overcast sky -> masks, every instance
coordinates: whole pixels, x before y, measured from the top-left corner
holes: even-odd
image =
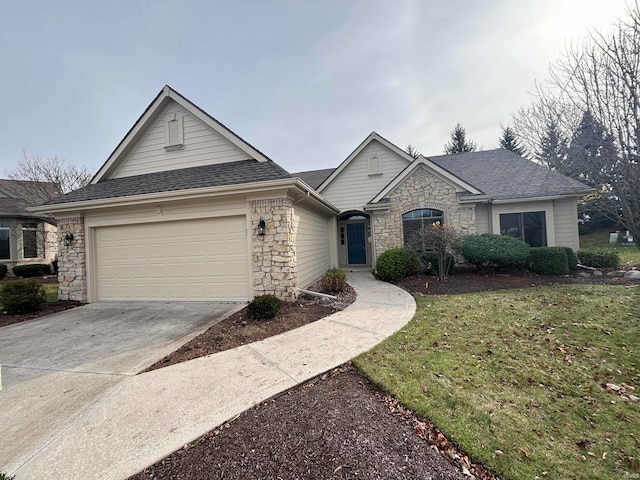
[[[513,112],[528,103],[536,82],[545,81],[548,65],[558,57],[566,44],[580,40],[590,26],[604,28],[624,13],[624,0],[344,0],[340,1],[148,0],[0,0],[0,177],[14,167],[24,148],[29,156],[59,156],[75,164],[99,168],[165,83],[169,85],[291,172],[337,166],[373,129],[402,148],[411,143],[425,155],[440,155],[457,121],[466,128],[467,135],[483,149],[497,148],[501,125],[507,125]]]

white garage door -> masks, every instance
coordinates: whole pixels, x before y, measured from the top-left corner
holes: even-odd
[[[248,300],[249,282],[245,216],[103,227],[95,228],[96,263],[96,292],[98,300]]]

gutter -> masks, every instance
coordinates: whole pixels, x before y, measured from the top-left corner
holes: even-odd
[[[28,207],[27,211],[35,213],[55,213],[88,209],[98,209],[125,206],[129,206],[153,203],[161,201],[194,199],[232,194],[249,194],[271,190],[275,188],[288,188],[295,187],[305,192],[309,191],[312,197],[326,208],[332,212],[339,213],[338,209],[314,191],[306,184],[297,178],[286,178],[284,179],[272,180],[247,184],[248,183],[172,191],[156,192],[152,193],[91,200],[40,205],[33,207]]]

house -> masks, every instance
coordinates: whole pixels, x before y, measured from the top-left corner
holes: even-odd
[[[402,245],[408,232],[437,219],[469,233],[489,231],[521,236],[534,244],[578,246],[576,199],[587,187],[502,150],[455,156],[414,159],[374,132],[337,168],[292,174],[170,87],[165,86],[143,113],[87,186],[31,210],[54,215],[59,225],[59,298],[92,302],[102,300],[211,300],[244,301],[267,292],[289,301],[297,297],[298,289],[310,286],[331,266],[373,266],[378,255],[388,248]]]
[[[566,246],[578,250],[577,197],[593,190],[583,184],[528,160],[506,149],[414,158],[378,134],[373,132],[335,169],[295,173],[340,210],[338,218],[338,261],[341,268],[359,265],[374,266],[376,258],[387,249],[404,245],[413,231],[437,221],[454,226],[465,234],[493,233],[514,236],[533,246]]]
[[[28,207],[38,205],[47,199],[59,195],[59,189],[53,183],[0,179],[0,263],[7,265],[9,274],[13,266],[29,263],[41,263],[50,264],[57,258],[58,246],[56,235],[57,228],[55,220],[51,217],[35,215],[27,210]]]

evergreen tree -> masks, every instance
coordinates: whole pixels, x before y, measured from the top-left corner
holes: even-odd
[[[554,121],[547,121],[544,134],[540,139],[539,148],[535,155],[537,161],[551,169],[564,173],[564,167],[567,155],[568,146],[568,142],[563,136],[559,129],[558,124]]]
[[[410,144],[406,147],[405,151],[408,155],[409,154],[412,158],[417,159],[420,154],[420,153],[417,149],[417,148]]]
[[[500,147],[511,151],[521,156],[526,156],[526,150],[521,146],[516,134],[514,130],[510,127],[505,127],[502,131],[502,135],[499,141]]]
[[[581,120],[572,137],[563,173],[596,188],[600,188],[611,180],[618,155],[612,137],[594,117],[588,109],[583,115]]]
[[[466,138],[466,132],[459,122],[451,133],[451,140],[445,145],[444,154],[450,154],[459,153],[472,152],[476,150],[476,143]]]

